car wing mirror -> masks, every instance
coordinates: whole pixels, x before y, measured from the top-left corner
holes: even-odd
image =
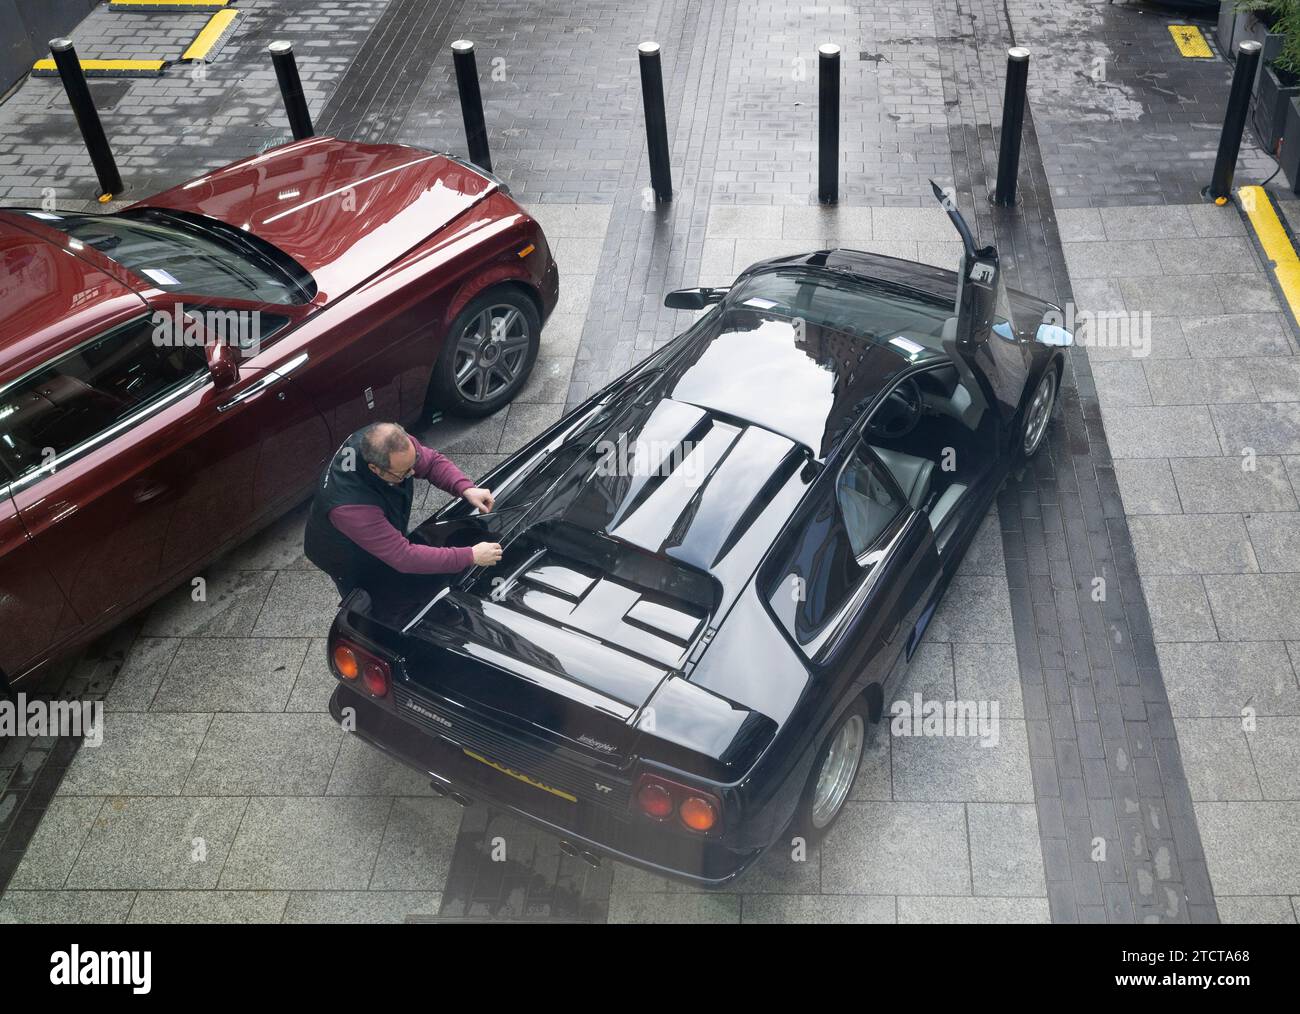
[[[233,386],[238,382],[240,375],[237,350],[225,343],[216,343],[207,348],[207,362],[208,370],[216,390],[221,391]]]
[[[1058,347],[1068,347],[1074,344],[1073,334],[1065,328],[1058,325],[1047,323],[1041,323],[1038,328],[1035,337],[1036,341],[1047,346]]]
[[[701,287],[689,289],[676,290],[667,294],[664,300],[664,306],[668,308],[690,310],[700,310],[711,304],[719,302],[727,292],[728,288],[715,288]]]

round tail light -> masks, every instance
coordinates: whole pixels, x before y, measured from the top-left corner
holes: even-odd
[[[638,804],[643,812],[648,816],[661,821],[671,816],[674,807],[671,793],[663,786],[649,781],[641,787],[637,794]]]
[[[367,662],[364,666],[362,672],[363,682],[368,692],[374,696],[379,697],[385,696],[388,692],[389,687],[388,680],[388,675],[385,669],[375,662]]]
[[[361,672],[357,657],[351,648],[344,644],[339,644],[333,650],[333,663],[336,670],[344,679],[355,680]]]
[[[692,830],[702,832],[707,832],[715,826],[718,816],[716,808],[712,802],[697,796],[691,796],[682,802],[679,811],[680,818],[685,825]]]

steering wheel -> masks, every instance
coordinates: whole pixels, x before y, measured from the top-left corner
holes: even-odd
[[[920,388],[914,378],[908,378],[893,389],[873,414],[867,428],[870,433],[878,438],[897,439],[909,435],[922,419],[924,402]]]

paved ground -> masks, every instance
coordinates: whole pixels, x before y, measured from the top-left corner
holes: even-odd
[[[1176,58],[1162,17],[1095,1],[1061,8],[1032,0],[812,5],[664,0],[643,4],[378,0],[319,4],[243,0],[240,28],[199,82],[183,67],[120,89],[105,119],[133,194],[196,174],[284,135],[264,44],[293,37],[320,129],[458,150],[464,145],[444,46],[462,35],[477,40],[495,166],[546,226],[560,260],[565,300],[544,337],[546,356],[524,399],[477,427],[440,424],[423,434],[475,474],[680,329],[690,316],[661,308],[662,292],[680,285],[722,283],[757,258],[832,242],[946,264],[955,254],[949,228],[929,206],[926,179],[956,184],[963,206],[1002,248],[1013,283],[1061,302],[1151,311],[1160,325],[1150,358],[1074,349],[1051,442],[1035,468],[1010,482],[897,693],[999,701],[1000,745],[878,736],[844,819],[819,852],[798,861],[777,849],[731,893],[700,895],[620,866],[595,872],[559,853],[554,841],[482,808],[463,813],[329,723],[321,638],[333,609],[331,589],[300,557],[302,514],[287,519],[214,567],[203,607],[178,593],[98,646],[70,672],[71,692],[108,695],[106,744],[95,751],[56,741],[6,743],[0,756],[0,869],[0,920],[579,918],[592,920],[1165,921],[1295,917],[1296,697],[1295,518],[1294,348],[1235,211],[1188,207],[1207,174],[1229,72],[1222,62]],[[83,202],[94,189],[55,81],[31,81],[0,107],[0,200]],[[844,45],[844,202],[833,212],[814,207],[815,44],[830,39]],[[985,201],[995,162],[1005,48],[1014,41],[1035,51],[1018,209],[994,212]],[[676,198],[668,208],[647,201],[634,44],[647,37],[663,43]],[[1249,354],[1204,366],[1221,327]],[[1238,182],[1263,180],[1273,163],[1246,145]],[[1239,487],[1230,472],[1246,442],[1257,448],[1259,469]],[[115,38],[91,22],[74,34],[88,56],[94,40]],[[1088,593],[1099,575],[1119,589],[1099,604]],[[1257,708],[1256,731],[1240,731],[1244,705]],[[495,837],[508,843],[505,863],[490,858]]]
[[[1293,904],[1300,903],[1300,693],[1293,666],[1300,657],[1300,616],[1295,593],[1300,584],[1300,403],[1300,368],[1292,325],[1276,299],[1262,260],[1238,217],[1211,215],[1201,204],[1079,210],[1059,213],[1076,298],[1084,310],[1145,310],[1151,312],[1149,354],[1140,349],[1092,347],[1093,371],[1156,636],[1157,648],[1220,914],[1227,920],[1295,921]]]

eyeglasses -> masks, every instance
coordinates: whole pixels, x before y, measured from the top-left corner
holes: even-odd
[[[379,471],[384,474],[391,477],[396,482],[402,482],[414,475],[415,469],[413,467],[400,474],[385,468],[380,468]]]

